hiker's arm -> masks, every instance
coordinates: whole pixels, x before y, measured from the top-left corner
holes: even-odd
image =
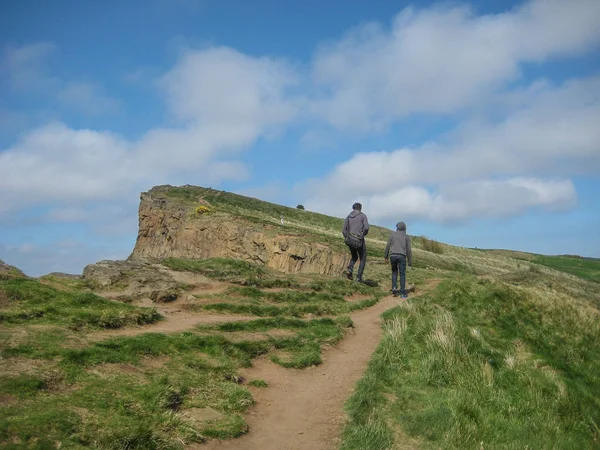
[[[363,236],[365,236],[368,234],[369,230],[369,226],[368,219],[366,215],[364,215],[363,218]]]
[[[385,250],[384,257],[385,255],[385,260],[387,261],[389,257],[389,251],[391,246],[392,240],[392,235],[390,235],[390,237],[388,240]]]
[[[342,229],[342,233],[344,237],[346,237],[349,231],[349,220],[347,216],[344,221],[344,224]]]

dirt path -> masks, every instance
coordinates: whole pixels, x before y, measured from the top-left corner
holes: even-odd
[[[257,316],[212,313],[208,311],[201,311],[195,312],[185,308],[191,304],[202,304],[202,301],[189,301],[186,297],[196,294],[220,294],[226,291],[230,285],[223,283],[213,283],[196,287],[180,296],[176,301],[168,303],[153,303],[149,298],[145,298],[135,303],[136,306],[153,307],[164,317],[162,321],[137,327],[130,327],[89,333],[88,337],[95,341],[118,336],[134,336],[146,333],[171,333],[182,332],[201,324],[208,324],[243,321],[256,320]],[[111,300],[122,293],[100,292],[99,295]]]
[[[170,333],[183,332],[201,324],[209,324],[255,320],[257,316],[229,315],[204,312],[198,313],[174,313],[170,315],[160,311],[165,318],[159,322],[134,328],[126,328],[96,332],[88,334],[88,338],[94,341],[120,336],[135,336],[147,333]]]
[[[266,389],[252,388],[256,404],[245,418],[251,429],[248,434],[239,438],[226,441],[211,441],[206,444],[194,444],[188,449],[207,450],[247,449],[252,450],[321,450],[334,449],[339,446],[339,435],[345,419],[343,406],[358,380],[364,373],[372,354],[380,342],[382,333],[380,315],[403,300],[390,296],[383,299],[373,307],[351,314],[355,327],[340,344],[325,351],[323,357],[324,363],[318,366],[302,370],[285,369],[266,359],[254,360],[253,367],[240,372],[246,379],[262,378],[270,384]],[[430,289],[436,283],[431,283],[426,290]],[[423,291],[411,297],[422,295]]]

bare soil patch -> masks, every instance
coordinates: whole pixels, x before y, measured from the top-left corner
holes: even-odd
[[[165,319],[154,324],[150,324],[134,328],[127,328],[90,333],[88,337],[91,341],[96,341],[118,336],[134,336],[146,333],[172,333],[181,332],[189,329],[201,324],[210,324],[254,320],[256,316],[232,315],[226,315],[204,312],[193,314],[187,311],[179,310],[165,315]]]
[[[137,367],[130,364],[122,363],[105,363],[96,366],[88,370],[93,373],[103,378],[108,378],[115,375],[127,374],[132,376],[136,378],[140,382],[145,381],[145,377],[141,369]]]
[[[279,329],[273,329],[268,331],[260,332],[229,332],[223,335],[228,339],[235,342],[244,341],[259,341],[264,340],[270,338],[280,338],[293,336],[297,333],[291,330]]]
[[[1,290],[0,291],[0,308],[3,308],[9,306],[10,302],[5,292]]]
[[[209,407],[203,408],[193,408],[182,410],[180,414],[184,418],[195,425],[200,425],[206,422],[222,419],[224,416],[223,414]]]
[[[0,407],[4,407],[8,406],[17,402],[17,398],[16,397],[9,394],[0,394]]]
[[[225,441],[214,440],[202,445],[192,444],[189,449],[233,449],[294,450],[298,449],[325,450],[337,448],[340,442],[339,435],[346,419],[343,409],[344,402],[350,396],[355,385],[364,372],[373,352],[379,343],[382,334],[380,314],[400,303],[400,299],[388,296],[372,307],[352,314],[354,328],[349,331],[345,339],[336,346],[325,350],[323,356],[323,364],[302,370],[285,369],[264,358],[255,359],[253,367],[240,372],[245,379],[264,379],[270,386],[265,389],[251,389],[256,402],[246,418],[250,430],[248,434],[239,438]],[[410,296],[416,298],[419,294]]]
[[[13,357],[9,358],[0,358],[0,377],[9,377],[39,372],[43,368],[48,368],[48,361],[37,360],[19,357]]]
[[[141,359],[141,364],[145,367],[155,369],[159,369],[163,367],[170,361],[170,357],[166,356],[148,356]]]

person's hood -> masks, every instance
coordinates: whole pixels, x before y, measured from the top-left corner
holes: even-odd
[[[405,222],[401,221],[396,224],[396,227],[398,231],[406,231],[406,226]]]
[[[361,211],[353,210],[349,215],[350,218],[353,218],[363,213]]]

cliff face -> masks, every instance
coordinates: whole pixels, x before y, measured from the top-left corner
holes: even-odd
[[[285,235],[285,229],[264,224],[257,224],[242,216],[237,216],[231,213],[194,214],[195,207],[150,192],[142,193],[139,211],[139,231],[135,247],[129,259],[178,257],[195,259],[217,257],[236,258],[262,263],[269,267],[285,273],[302,273],[339,274],[344,268],[347,261],[347,255],[333,250],[324,244],[310,242],[310,236]]]

